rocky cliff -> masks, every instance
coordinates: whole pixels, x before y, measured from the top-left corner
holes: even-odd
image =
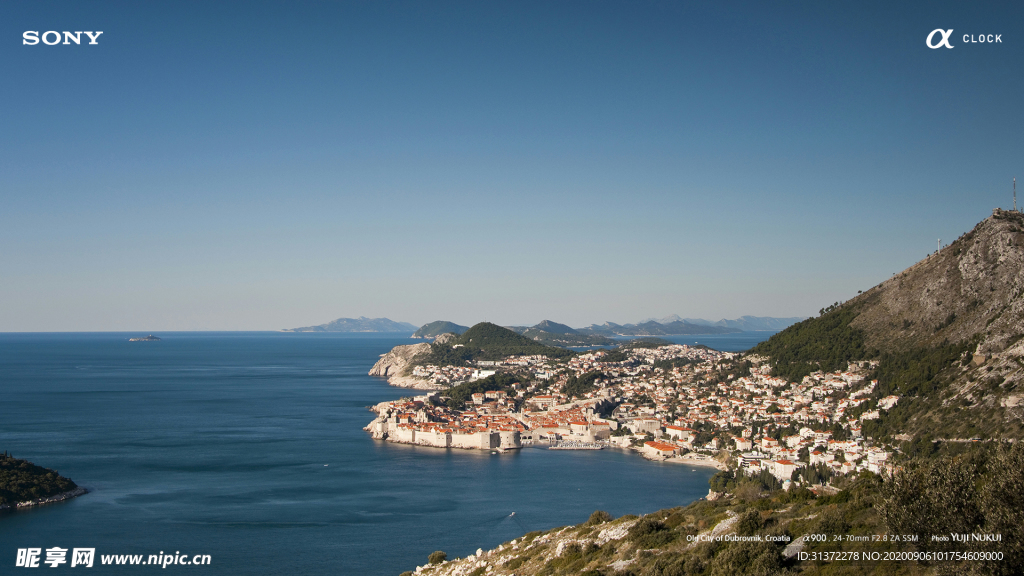
[[[411,375],[411,370],[415,359],[418,355],[429,353],[431,349],[431,343],[421,343],[417,344],[397,346],[380,358],[369,372],[370,376],[386,377],[389,384],[400,387],[423,389],[436,389],[436,386],[426,380]],[[436,337],[434,344],[447,344],[455,339],[455,334],[446,333]]]
[[[419,344],[397,346],[387,353],[381,356],[369,372],[370,376],[386,377],[389,384],[402,387],[417,388],[427,388],[427,381],[411,376],[410,372],[413,359],[418,355],[428,353],[431,345],[427,343],[417,343]]]
[[[796,380],[817,368],[828,370],[844,369],[848,361],[874,359],[880,362],[874,376],[880,383],[874,394],[900,396],[899,406],[865,427],[865,435],[913,438],[919,435],[950,439],[979,438],[1024,438],[1024,297],[1024,213],[999,210],[946,247],[850,300],[824,309],[821,315],[790,327],[752,349],[756,354],[772,358],[774,374]]]
[[[1024,215],[1018,212],[996,210],[993,215],[949,245],[851,301],[862,306],[851,326],[864,330],[866,346],[879,349],[903,349],[946,342],[963,342],[978,337],[977,354],[1000,353],[1019,341],[1024,333],[1024,262]]]

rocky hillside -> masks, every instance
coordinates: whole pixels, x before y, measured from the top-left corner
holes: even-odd
[[[754,348],[756,354],[772,358],[773,373],[796,381],[814,369],[841,370],[851,360],[877,360],[878,396],[900,395],[900,405],[864,428],[884,437],[895,436],[910,438],[921,434],[938,438],[1021,438],[1024,434],[1024,299],[1024,214],[999,210],[943,249],[849,301],[823,309],[820,316],[796,324]]]
[[[871,348],[888,349],[939,345],[945,341],[956,343],[979,338],[975,351],[982,354],[997,354],[1013,349],[1024,333],[1024,226],[1024,213],[998,210],[972,230],[941,250],[847,303],[862,306],[851,325],[864,331],[866,345]]]
[[[425,382],[418,378],[412,377],[409,373],[414,358],[419,355],[429,353],[431,349],[431,344],[427,343],[397,346],[387,353],[381,356],[369,372],[369,375],[387,378],[389,383],[396,386],[416,388],[425,388]]]
[[[641,516],[629,515],[616,519],[598,510],[585,523],[527,534],[489,550],[480,549],[464,558],[449,559],[442,550],[423,557],[429,562],[401,575],[431,576],[562,576],[732,576],[736,575],[793,576],[878,575],[976,575],[1005,576],[1024,573],[1024,490],[1024,446],[991,444],[956,449],[956,455],[905,461],[894,479],[867,473],[833,479],[832,485],[786,490],[766,486],[756,477],[720,472],[709,481],[713,490],[706,499]],[[956,542],[947,536],[952,533],[1002,534],[1001,541]],[[943,553],[946,558],[920,562],[885,559],[886,553],[908,558],[914,555]],[[953,552],[971,552],[970,557],[954,557]]]
[[[855,532],[859,534],[883,533],[884,529],[873,507],[875,487],[870,479],[856,479],[839,496],[817,498],[808,490],[763,494],[757,486],[748,483],[734,495],[717,493],[687,506],[663,510],[640,517],[629,515],[616,519],[598,510],[583,524],[527,534],[490,550],[478,550],[468,557],[448,560],[441,551],[431,555],[433,561],[403,574],[428,576],[543,575],[634,576],[707,575],[712,576],[805,574],[854,574],[868,571],[833,571],[834,566],[798,562],[798,552],[836,550],[834,546],[806,541],[803,534]],[[879,551],[900,550],[900,544],[887,543],[850,545],[846,549]],[[894,564],[885,567],[884,574],[916,574],[912,566]]]

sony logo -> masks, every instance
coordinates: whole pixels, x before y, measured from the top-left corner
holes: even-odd
[[[47,31],[42,33],[40,37],[40,31],[25,31],[23,34],[23,45],[38,45],[41,39],[43,44],[52,46],[53,45],[62,44],[67,45],[72,43],[81,45],[81,36],[83,33],[88,36],[89,41],[88,44],[93,45],[98,44],[97,39],[104,32],[82,31],[71,32],[67,31],[60,32],[56,31]]]

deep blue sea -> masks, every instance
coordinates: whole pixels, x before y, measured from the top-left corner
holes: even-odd
[[[100,554],[210,554],[211,566],[168,566],[166,571],[211,574],[396,574],[424,563],[429,552],[443,550],[453,557],[492,547],[530,531],[578,523],[598,508],[619,516],[686,504],[706,494],[712,470],[649,462],[625,451],[549,451],[538,447],[503,455],[390,444],[372,440],[362,429],[373,417],[367,406],[412,393],[366,375],[373,363],[393,346],[411,342],[403,334],[161,333],[162,342],[128,343],[129,333],[0,334],[0,449],[58,471],[92,492],[72,501],[0,514],[0,573],[21,573],[15,562],[17,548],[96,548],[95,574],[153,571],[153,566],[100,566]],[[738,334],[694,339],[719,339],[720,350],[750,347]]]

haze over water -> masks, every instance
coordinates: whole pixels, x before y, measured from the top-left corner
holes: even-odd
[[[410,339],[394,335],[238,333],[166,333],[160,342],[127,343],[128,334],[0,334],[0,449],[58,471],[92,492],[69,502],[0,515],[0,573],[14,566],[17,547],[96,547],[95,573],[125,572],[131,568],[100,567],[99,554],[211,554],[211,567],[168,567],[212,574],[395,574],[424,563],[431,550],[445,550],[451,558],[494,546],[529,531],[582,522],[597,508],[619,515],[682,505],[706,494],[712,470],[648,462],[631,453],[615,450],[571,452],[534,448],[503,455],[396,445],[372,440],[362,429],[373,417],[366,406],[412,394],[366,375],[380,354]],[[767,332],[734,336],[744,349],[751,334],[770,336]],[[738,349],[725,335],[719,349]]]

